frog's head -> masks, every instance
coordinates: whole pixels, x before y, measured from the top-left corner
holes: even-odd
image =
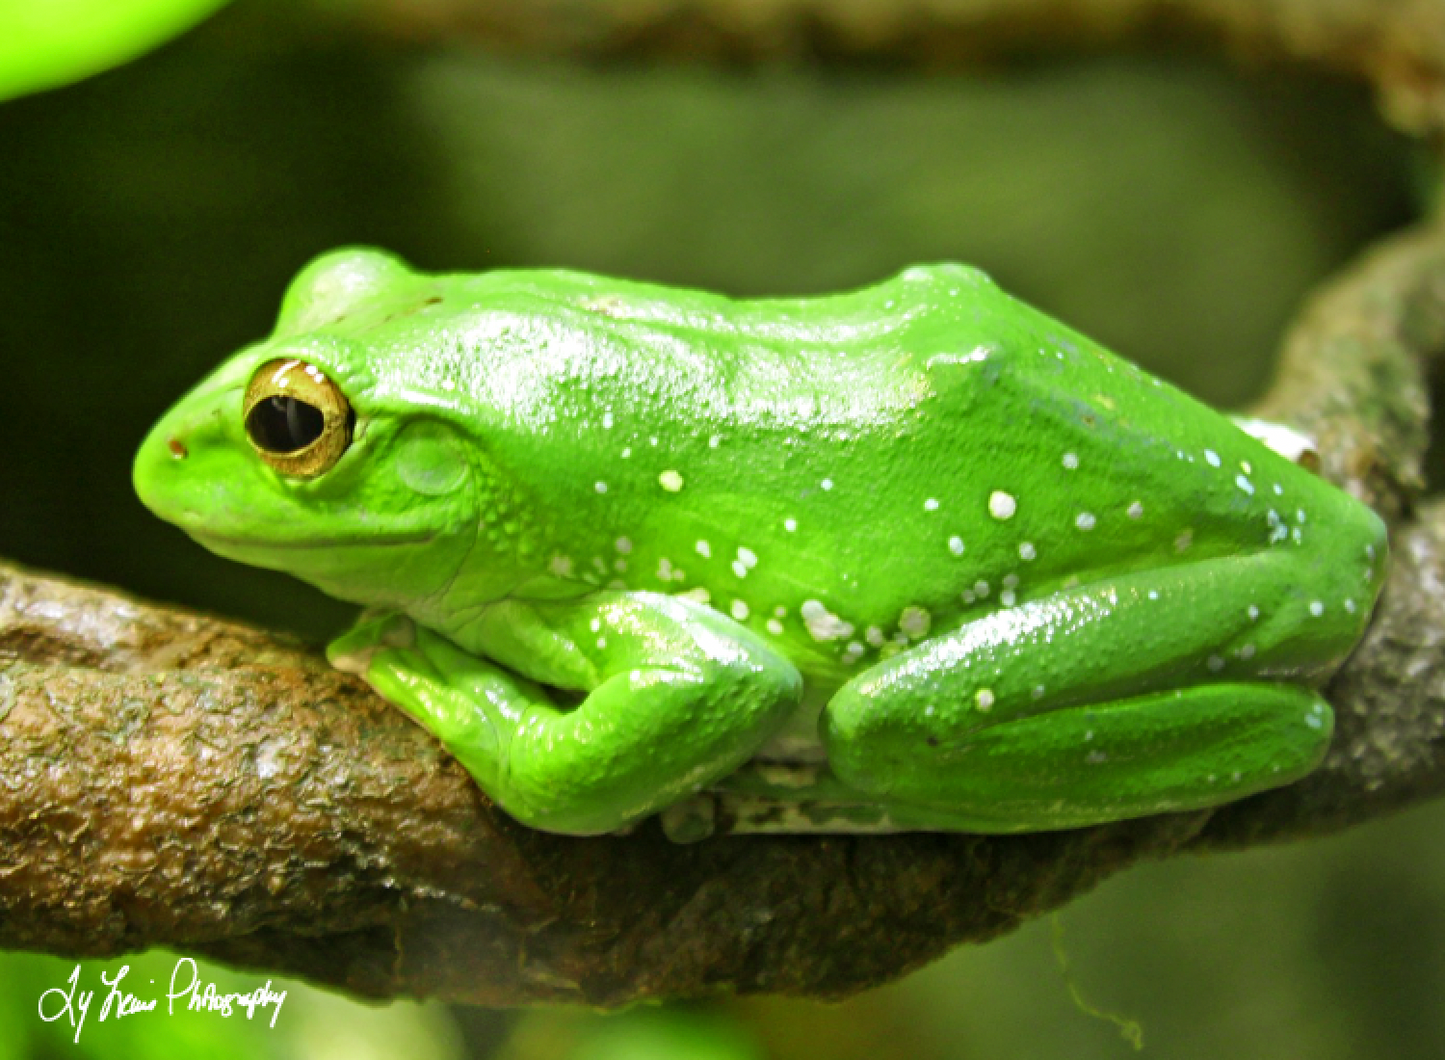
[[[236,354],[167,413],[144,440],[134,465],[134,486],[145,505],[218,554],[255,565],[287,571],[341,598],[400,607],[439,592],[452,580],[475,543],[479,512],[477,474],[471,449],[441,402],[410,389],[391,369],[396,351],[380,358],[355,320],[381,319],[416,297],[419,278],[395,259],[366,250],[328,254],[299,275],[287,294],[275,333],[268,340]]]

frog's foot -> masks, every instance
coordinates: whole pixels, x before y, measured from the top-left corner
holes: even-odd
[[[337,669],[361,676],[379,694],[435,735],[487,791],[504,770],[498,754],[502,743],[488,703],[526,696],[542,696],[542,690],[488,661],[470,655],[442,637],[418,625],[403,614],[387,613],[363,616],[355,627],[328,645],[327,658]]]
[[[610,833],[700,790],[744,762],[795,707],[802,687],[798,671],[742,627],[703,607],[653,594],[602,592],[580,600],[530,603],[508,601],[492,606],[472,631],[488,657],[468,652],[449,639],[396,615],[369,619],[331,645],[327,655],[339,666],[361,674],[373,688],[435,734],[492,798],[511,815],[534,827],[574,834]]]
[[[1329,707],[1309,688],[1274,681],[1357,636],[1361,615],[1336,605],[1332,614],[1300,591],[1292,553],[1272,552],[1250,557],[1203,560],[1186,570],[1135,572],[993,613],[880,663],[840,689],[823,713],[822,731],[832,770],[843,784],[883,802],[948,811],[968,831],[1024,831],[1071,827],[1161,812],[1208,807],[1293,781],[1315,768],[1327,749],[1333,722]]]

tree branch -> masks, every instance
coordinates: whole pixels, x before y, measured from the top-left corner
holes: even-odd
[[[749,62],[783,59],[884,63],[937,69],[1166,39],[1200,42],[1209,49],[1256,61],[1306,63],[1374,85],[1385,112],[1400,127],[1421,133],[1445,131],[1445,6],[1428,0],[1071,0],[429,0],[363,0],[355,9],[365,22],[389,35],[454,43],[467,37],[489,46],[530,55],[553,54],[572,58],[717,60]]]
[[[496,811],[429,736],[367,690],[296,643],[230,622],[139,603],[123,595],[0,565],[0,946],[93,956],[160,944],[305,977],[372,997],[431,995],[498,1006],[561,999],[605,1005],[724,989],[836,997],[900,974],[962,942],[986,940],[1061,904],[1140,858],[1325,833],[1442,792],[1445,779],[1445,504],[1413,509],[1425,441],[1425,364],[1445,349],[1445,234],[1424,228],[1381,247],[1322,293],[1294,329],[1268,413],[1316,433],[1329,475],[1395,521],[1393,574],[1369,636],[1327,691],[1340,713],[1336,741],[1325,766],[1298,785],[1207,812],[1035,836],[741,837],[675,847],[650,822],[628,837],[576,839],[527,831]]]

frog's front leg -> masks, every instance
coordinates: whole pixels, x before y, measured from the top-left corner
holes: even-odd
[[[1313,599],[1302,587],[1300,555],[1275,551],[1121,575],[990,614],[880,663],[840,689],[823,714],[823,735],[832,769],[842,782],[885,804],[934,808],[963,830],[1026,831],[1078,826],[1161,812],[1205,807],[1289,782],[1314,769],[1326,751],[1332,727],[1331,709],[1312,691],[1274,678],[1299,678],[1301,664],[1347,651],[1364,621],[1363,609],[1350,599]],[[1362,584],[1360,600],[1373,598]]]
[[[577,835],[614,831],[708,785],[746,761],[798,704],[802,682],[797,670],[743,627],[692,601],[648,593],[598,592],[575,601],[499,601],[453,633],[468,649],[399,615],[372,619],[333,643],[327,653],[338,667],[361,674],[376,690],[434,733],[493,799],[512,816],[537,828]],[[576,704],[560,703],[543,685],[582,695]]]

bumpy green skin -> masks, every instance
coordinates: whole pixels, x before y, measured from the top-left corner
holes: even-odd
[[[744,301],[557,270],[427,276],[375,251],[343,250],[317,260],[292,283],[273,336],[229,360],[157,424],[136,458],[135,484],[145,504],[221,555],[288,572],[375,610],[330,653],[437,734],[498,804],[534,827],[577,833],[613,831],[666,807],[676,836],[704,835],[711,828],[1045,830],[1215,804],[1294,780],[1318,764],[1331,734],[1330,710],[1306,685],[1344,657],[1362,631],[1384,576],[1386,532],[1376,515],[1191,399],[1000,291],[979,270],[951,265],[914,268],[872,288],[827,298]],[[242,428],[241,393],[261,363],[298,357],[331,377],[356,410],[356,437],[335,467],[314,479],[287,478],[260,461]],[[753,810],[710,824],[711,793]]]

